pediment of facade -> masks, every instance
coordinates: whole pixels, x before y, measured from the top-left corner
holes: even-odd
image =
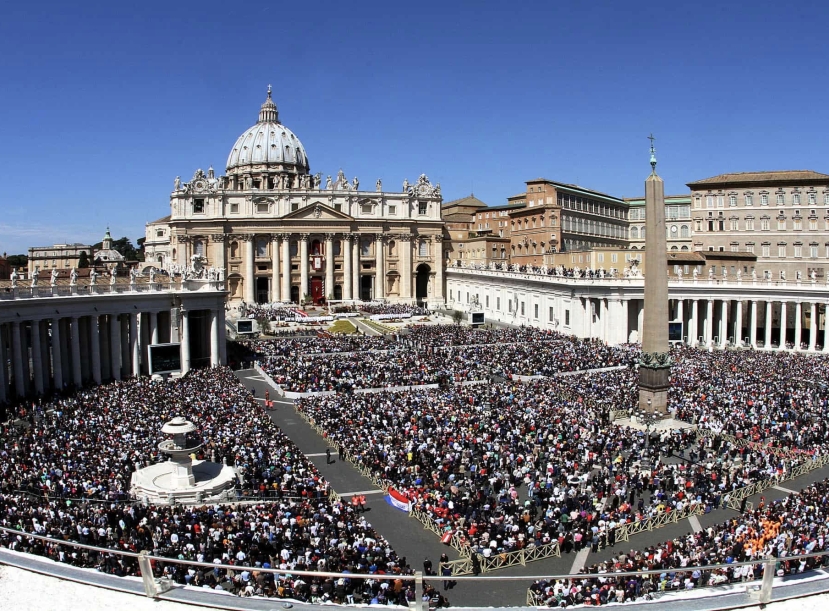
[[[320,202],[315,202],[291,212],[282,217],[283,220],[312,221],[351,221],[356,220],[352,216],[330,207]]]

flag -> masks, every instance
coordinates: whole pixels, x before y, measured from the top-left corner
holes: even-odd
[[[394,507],[403,511],[409,512],[411,504],[408,498],[403,494],[390,487],[388,490],[389,493],[386,497],[386,502]]]

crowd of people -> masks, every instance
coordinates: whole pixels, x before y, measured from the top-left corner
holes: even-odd
[[[72,396],[20,406],[18,426],[3,425],[0,441],[0,526],[101,547],[132,551],[149,550],[155,557],[288,570],[322,570],[404,575],[411,572],[407,564],[351,505],[329,498],[329,485],[315,467],[271,420],[227,368],[192,371],[184,378],[164,383],[141,377],[81,391]],[[204,444],[197,458],[206,458],[236,466],[240,497],[254,499],[253,503],[190,507],[138,504],[128,499],[131,476],[136,469],[167,458],[158,451],[162,424],[176,416],[185,416],[197,425]],[[179,583],[226,591],[245,596],[262,595],[321,602],[362,601],[405,605],[415,594],[410,581],[304,579],[256,571],[197,570],[159,561],[155,569]],[[128,558],[62,546],[4,532],[0,536],[2,546],[117,575],[138,575],[137,563]]]
[[[820,416],[827,404],[827,391],[812,382],[826,377],[826,359],[773,353],[703,352],[679,350],[674,352],[673,383],[669,396],[672,415],[716,434],[699,436],[683,427],[651,434],[647,444],[641,431],[609,422],[609,410],[636,406],[638,385],[635,368],[546,379],[525,384],[507,383],[405,393],[376,393],[355,397],[339,395],[302,398],[296,405],[361,465],[408,496],[415,507],[427,511],[443,530],[457,536],[485,556],[558,541],[563,551],[614,544],[616,526],[694,505],[707,512],[720,506],[734,490],[764,479],[785,477],[792,467],[826,452],[826,424]],[[800,371],[806,378],[791,378],[792,371]]]
[[[256,341],[246,340],[238,342],[261,357],[266,358],[282,356],[292,357],[303,355],[345,353],[395,349],[399,347],[392,336],[346,335],[335,335],[327,333],[316,332],[312,335],[277,341],[263,340]]]
[[[490,379],[494,376],[552,376],[560,373],[629,365],[635,361],[639,351],[633,346],[610,347],[598,340],[584,340],[558,333],[525,329],[468,331],[457,325],[412,327],[411,332],[383,338],[343,339],[323,338],[314,343],[327,352],[342,351],[342,355],[313,357],[315,348],[301,352],[295,346],[281,342],[257,342],[251,345],[261,366],[284,389],[291,392],[346,392],[361,388],[376,388],[438,384],[448,380],[455,383]],[[365,351],[378,349],[391,351],[381,354]],[[361,347],[365,352],[354,352]]]
[[[257,319],[257,320],[264,319],[272,322],[279,321],[289,321],[301,317],[296,308],[288,306],[284,306],[265,304],[260,304],[241,302],[237,309],[240,318]]]
[[[794,575],[825,564],[826,557],[799,559],[793,557],[827,550],[829,542],[829,480],[822,480],[778,502],[765,504],[718,525],[644,549],[622,552],[609,561],[596,564],[581,571],[590,577],[582,579],[537,580],[530,588],[539,606],[568,607],[578,604],[595,606],[614,602],[618,603],[650,598],[656,592],[691,590],[701,587],[758,579],[763,575],[763,564],[732,566],[715,570],[688,569],[687,567],[760,561],[770,556],[776,558],[775,571],[776,576]],[[613,573],[654,569],[654,574],[623,577]]]
[[[370,315],[405,315],[413,317],[418,316],[425,316],[429,315],[429,309],[420,306],[407,304],[375,303],[364,303],[359,306],[359,310],[365,314]]]

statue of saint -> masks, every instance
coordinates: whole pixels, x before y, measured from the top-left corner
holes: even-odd
[[[154,284],[155,280],[156,271],[154,267],[151,267],[149,271],[149,282],[151,285]]]
[[[38,283],[39,271],[39,267],[36,266],[32,274],[31,275],[31,287],[33,288],[37,287]]]
[[[404,179],[403,184],[403,191],[404,193],[408,193],[410,185],[408,179]]]
[[[321,184],[322,176],[320,172],[319,172],[314,175],[313,180],[313,186],[315,189],[319,189]]]
[[[175,177],[174,186],[174,190],[178,192],[181,188],[181,180],[180,176]]]
[[[357,177],[355,176],[353,179],[352,183],[352,187],[354,191],[357,191],[359,186],[359,181]]]
[[[74,287],[77,283],[78,274],[77,269],[73,267],[70,272],[70,285]]]
[[[91,268],[89,276],[90,280],[90,286],[95,286],[97,282],[97,278],[99,274],[97,272],[95,268],[93,268],[95,267]]]
[[[10,276],[11,284],[11,288],[16,288],[17,286],[17,282],[19,278],[19,275],[16,267],[14,267]]]
[[[57,281],[59,274],[58,270],[55,268],[53,268],[51,274],[51,278],[50,285],[53,287],[57,285]]]
[[[111,271],[110,272],[110,284],[111,286],[116,284],[117,272],[117,268],[113,267]]]
[[[326,181],[326,187],[325,185],[326,190],[332,190],[333,188],[332,179],[330,175],[328,175]]]
[[[381,179],[378,179],[376,182],[376,190],[377,192],[381,192],[382,190],[382,183]]]

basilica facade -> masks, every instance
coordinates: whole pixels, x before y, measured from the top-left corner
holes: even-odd
[[[189,182],[176,178],[170,201],[170,215],[146,225],[145,257],[148,265],[172,271],[190,266],[194,260],[223,271],[231,301],[243,300],[249,303],[372,300],[433,304],[443,304],[443,228],[440,185],[433,185],[423,173],[414,183],[404,179],[401,191],[387,191],[379,179],[367,190],[356,177],[349,180],[341,170],[334,175],[312,174],[307,153],[296,135],[281,122],[269,88],[267,99],[261,107],[257,123],[241,134],[229,153],[225,175],[217,176],[213,169],[197,170]]]

